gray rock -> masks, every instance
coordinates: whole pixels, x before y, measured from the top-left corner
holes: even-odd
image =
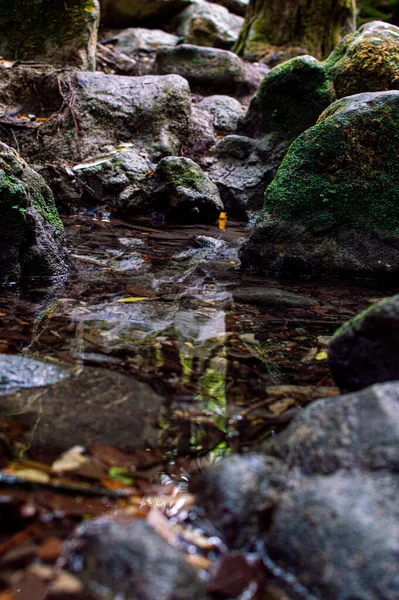
[[[238,16],[229,12],[225,7],[218,4],[214,4],[203,0],[196,0],[196,2],[179,13],[175,20],[176,33],[184,38],[185,43],[199,46],[203,46],[230,49],[236,41],[244,21],[243,17]]]
[[[36,61],[63,67],[76,68],[84,70],[95,70],[95,64],[97,31],[100,15],[98,0],[69,0],[69,2],[39,2],[33,3],[29,0],[13,0],[13,3],[2,2],[0,14],[0,53],[2,57],[9,60]]]
[[[219,49],[184,44],[174,47],[162,47],[158,49],[155,62],[154,71],[160,75],[175,73],[187,79],[194,89],[219,92],[221,88],[227,93],[232,93],[236,95],[247,94],[252,86],[247,81],[246,67],[239,57],[231,52]]]
[[[50,166],[41,171],[50,184],[57,198],[57,203],[64,213],[76,213],[86,209],[100,208],[106,210],[114,209],[119,214],[134,214],[151,211],[155,206],[155,189],[150,174],[154,167],[147,157],[132,147],[120,147],[120,149],[111,151],[107,154],[92,158],[80,163],[71,169]]]
[[[237,130],[238,122],[243,113],[243,108],[240,102],[234,98],[228,96],[214,95],[203,99],[203,100],[196,105],[196,108],[210,112],[213,116],[213,123],[216,131],[220,134],[226,135],[233,133]]]
[[[352,391],[359,390],[376,383],[396,380],[399,376],[399,294],[373,305],[342,326],[334,335],[329,346],[329,365],[333,376],[342,391]]]
[[[202,220],[211,221],[216,219],[224,208],[217,187],[201,169],[198,165],[191,160],[186,158],[174,157],[168,157],[161,160],[157,168],[156,173],[161,182],[165,185],[166,193],[168,200],[169,213],[176,218],[181,219],[186,219],[190,216],[195,220]]]
[[[317,124],[299,136],[291,146],[265,195],[265,209],[262,220],[240,252],[243,264],[295,276],[302,275],[324,275],[333,274],[363,276],[388,276],[399,271],[399,237],[396,227],[399,217],[399,207],[396,201],[396,173],[398,166],[399,149],[396,132],[399,121],[399,91],[389,91],[351,96],[335,102],[320,117]]]
[[[226,7],[231,13],[237,14],[244,17],[249,4],[249,0],[209,0]]]
[[[111,519],[104,517],[81,525],[74,536],[66,542],[63,557],[66,569],[73,573],[84,585],[87,591],[94,593],[96,598],[108,600],[120,598],[128,600],[206,600],[205,584],[200,580],[197,570],[187,562],[183,554],[160,537],[144,519],[133,520],[128,518]]]
[[[272,180],[290,144],[279,133],[273,133],[258,141],[244,136],[231,135],[227,136],[216,145],[205,162],[208,174],[218,187],[227,212],[230,216],[242,219],[248,219],[251,212],[260,210],[264,202],[264,190]]]
[[[191,114],[191,95],[187,81],[176,75],[135,77],[85,72],[69,72],[59,74],[48,68],[35,69],[22,66],[5,70],[0,81],[0,108],[5,114],[24,104],[24,112],[40,116],[42,110],[49,111],[60,105],[66,107],[57,117],[41,123],[30,122],[18,128],[8,128],[10,145],[19,144],[21,154],[36,164],[44,163],[69,165],[108,152],[110,147],[117,148],[123,143],[134,143],[137,150],[146,150],[152,160],[171,154],[179,153],[183,141],[187,139],[189,119]],[[39,89],[44,104],[41,109],[36,93],[32,95],[31,89]],[[71,102],[71,109],[67,108]]]
[[[276,459],[255,454],[233,455],[222,460],[206,470],[190,482],[190,489],[196,496],[196,502],[200,508],[201,512],[212,524],[227,544],[231,547],[242,547],[265,532],[269,524],[268,513],[286,482],[285,466]]]
[[[152,27],[165,25],[165,21],[169,19],[189,5],[192,0],[144,0],[127,0],[100,0],[101,10],[101,21],[103,25],[114,27],[119,27],[136,26],[140,24],[148,25]]]
[[[49,456],[57,456],[75,444],[87,447],[93,444],[104,444],[114,446],[122,445],[131,449],[141,449],[156,445],[158,435],[157,420],[159,411],[163,403],[163,398],[153,391],[150,386],[131,377],[105,369],[87,367],[55,384],[42,387],[35,393],[28,389],[6,394],[0,395],[0,415],[20,419],[31,427],[27,434],[30,456],[40,460],[44,459],[49,460]]]
[[[214,127],[214,119],[211,113],[202,110],[193,105],[191,112],[191,116],[189,120],[189,132],[184,144],[184,155],[201,164],[208,149],[212,147],[218,140]]]
[[[253,304],[261,306],[299,307],[304,308],[314,306],[318,303],[316,300],[279,289],[267,287],[258,286],[256,287],[240,287],[232,291],[233,298],[236,303]]]
[[[44,386],[56,383],[69,376],[69,371],[53,364],[28,358],[22,356],[8,355],[0,354],[0,394],[9,393],[17,389],[24,388],[31,388]]]
[[[59,218],[52,193],[42,177],[32,169],[28,165],[16,152],[4,144],[0,142],[0,211],[1,215],[0,230],[0,285],[18,282],[21,278],[32,277],[53,277],[67,274],[68,270],[64,231],[62,222]]]
[[[267,453],[288,462],[290,467],[299,467],[305,474],[318,474],[331,473],[341,468],[390,469],[395,472],[399,470],[399,382],[373,385],[365,390],[347,395],[319,400],[297,413],[285,431],[265,443],[263,448]]]
[[[392,600],[396,598],[399,587],[398,555],[399,551],[399,505],[397,500],[399,491],[399,477],[384,473],[375,474],[338,472],[332,476],[321,478],[306,478],[282,494],[272,518],[272,522],[266,538],[267,551],[277,564],[274,573],[283,582],[289,583],[293,594],[301,584],[301,597],[335,600]]]
[[[133,134],[135,143],[141,142],[152,156],[160,156],[171,153],[177,153],[184,135],[187,131],[187,124],[191,109],[190,91],[186,81],[177,75],[170,75],[166,77],[149,76],[145,77],[125,77],[95,73],[76,73],[76,84],[77,90],[76,111],[82,116],[81,131],[84,137],[83,142],[87,139],[92,150],[92,137],[101,139],[103,146],[107,141],[116,145],[122,141],[126,142],[131,141]]]
[[[175,46],[178,42],[180,38],[177,36],[158,29],[133,28],[129,28],[121,31],[113,38],[115,47],[119,51],[129,55],[139,50],[154,51],[161,46]]]

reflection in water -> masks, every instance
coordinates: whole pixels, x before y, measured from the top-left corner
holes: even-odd
[[[323,385],[322,395],[333,390],[326,361],[315,361],[315,356],[338,325],[387,291],[349,285],[345,294],[335,283],[315,284],[282,284],[239,271],[237,248],[247,232],[241,226],[228,223],[225,230],[209,227],[152,227],[144,224],[107,223],[76,218],[66,222],[72,269],[70,279],[57,287],[2,290],[0,294],[0,352],[50,359],[55,363],[72,365],[77,372],[74,387],[64,385],[47,394],[37,427],[37,411],[25,411],[26,424],[36,427],[36,450],[57,440],[57,426],[61,423],[64,444],[85,443],[83,436],[117,446],[136,440],[142,447],[158,445],[176,454],[203,454],[248,444],[280,423],[285,423],[302,404],[318,395],[318,386]],[[148,405],[150,394],[141,397],[129,394],[129,403],[123,403],[125,387],[136,386],[136,381],[149,384],[157,400]],[[140,423],[148,433],[144,439],[135,423]],[[258,289],[269,286],[271,293],[262,295]],[[33,397],[27,390],[24,398],[28,406]],[[299,294],[304,301],[293,303],[293,294]],[[319,305],[306,301],[310,297],[318,297]],[[96,371],[86,378],[88,365]],[[128,297],[134,302],[120,302]]]

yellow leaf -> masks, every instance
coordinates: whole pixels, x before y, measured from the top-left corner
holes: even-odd
[[[235,261],[230,261],[229,265],[230,264],[234,265],[238,263]]]
[[[315,355],[315,360],[326,360],[328,357],[328,353],[324,350],[322,351],[321,351]]]
[[[219,229],[220,229],[224,230],[226,226],[226,221],[227,219],[226,214],[225,212],[221,212],[219,216],[218,221]]]
[[[137,302],[147,300],[149,299],[145,297],[126,297],[118,300],[117,302],[122,303],[130,303]]]
[[[28,469],[24,469],[16,470],[14,473],[16,476],[28,481],[36,483],[47,483],[51,480],[48,474],[38,470],[34,469],[30,469],[26,468]]]

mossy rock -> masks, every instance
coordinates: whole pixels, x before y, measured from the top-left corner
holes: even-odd
[[[249,109],[240,129],[243,134],[259,137],[271,131],[280,131],[285,133],[287,137],[292,139],[314,124],[321,113],[325,109],[336,99],[332,80],[323,65],[313,57],[307,55],[298,57],[276,67],[264,77],[255,95],[252,99]]]
[[[65,240],[62,222],[59,218],[51,190],[45,183],[42,177],[27,165],[16,152],[1,142],[0,145],[0,284],[16,283],[23,277],[49,277],[66,274],[68,270],[66,260]]]
[[[165,187],[165,196],[167,196],[169,212],[173,217],[182,220],[211,221],[215,220],[224,209],[217,187],[195,162],[188,158],[172,157],[166,157],[161,160],[156,171],[156,176]]]
[[[277,271],[290,258],[305,270],[347,273],[399,272],[399,203],[398,199],[399,143],[399,91],[389,91],[356,95],[336,101],[321,116],[317,124],[299,136],[291,146],[265,195],[265,215],[263,233],[256,232],[243,252],[245,262],[266,268],[269,261]],[[279,236],[274,233],[280,228]]]
[[[364,92],[374,92],[395,89],[399,89],[399,28],[393,25],[379,21],[375,21],[361,26],[355,33],[345,37],[323,64],[333,80],[337,98]]]
[[[99,5],[98,0],[66,0],[60,1],[46,0],[0,0],[0,53],[5,59],[14,60],[36,61],[66,67],[73,67],[84,70],[94,70],[99,12]]]
[[[353,391],[365,388],[373,384],[397,380],[399,372],[399,294],[389,298],[384,299],[370,307],[342,326],[334,335],[329,345],[329,363],[332,374],[336,382],[343,391]]]

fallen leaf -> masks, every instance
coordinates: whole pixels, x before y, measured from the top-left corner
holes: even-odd
[[[327,351],[323,350],[316,354],[315,359],[316,360],[320,361],[322,360],[326,360],[328,358],[328,354]]]
[[[149,299],[145,297],[126,297],[118,300],[117,301],[117,302],[122,303],[131,303],[147,300]]]
[[[89,463],[89,459],[82,454],[85,452],[85,448],[81,446],[77,445],[72,447],[64,453],[53,463],[51,467],[53,472],[59,472],[76,471],[80,469],[83,465],[87,465]]]
[[[38,470],[34,469],[22,469],[14,472],[14,475],[24,480],[36,483],[47,483],[51,480],[48,474]]]

